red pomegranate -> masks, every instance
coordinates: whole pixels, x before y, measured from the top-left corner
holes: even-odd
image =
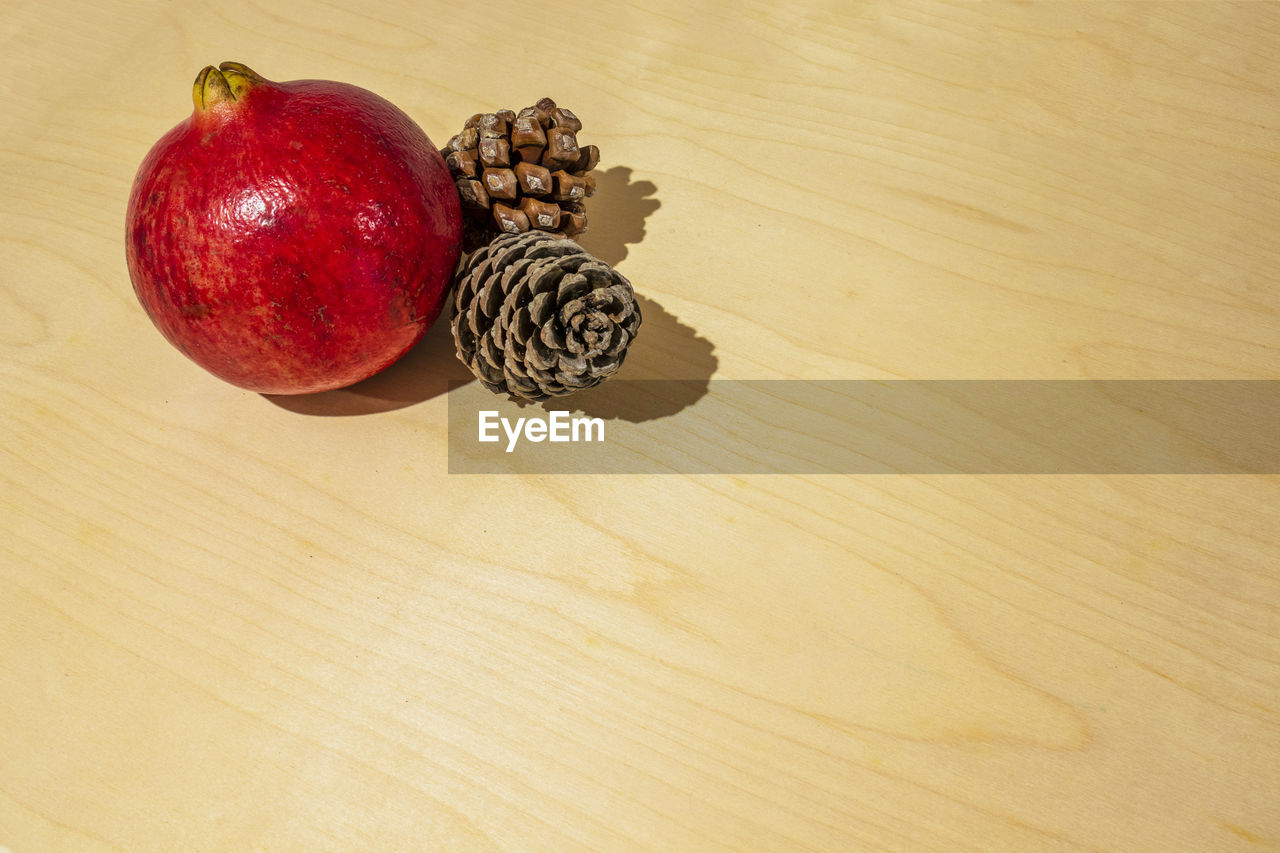
[[[321,80],[270,82],[237,62],[203,69],[194,83],[194,114],[163,136],[145,157],[134,182],[127,212],[127,261],[135,293],[154,323],[172,344],[214,375],[243,388],[270,394],[302,394],[344,387],[384,369],[413,347],[441,311],[460,252],[461,221],[458,195],[441,156],[422,129],[391,103],[357,86]]]

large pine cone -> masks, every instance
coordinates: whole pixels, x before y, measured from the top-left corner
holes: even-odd
[[[497,233],[521,233],[533,229],[573,236],[586,230],[586,215],[583,200],[595,192],[595,178],[588,173],[598,164],[599,150],[592,145],[579,148],[577,135],[583,124],[570,110],[559,108],[551,98],[545,98],[517,113],[508,110],[472,116],[442,151],[458,189],[468,226],[468,249],[486,242]]]
[[[457,278],[452,329],[459,358],[490,391],[528,400],[541,400],[597,385],[619,369],[642,321],[631,283],[609,265],[593,257],[571,240],[536,231],[501,235],[471,255]]]

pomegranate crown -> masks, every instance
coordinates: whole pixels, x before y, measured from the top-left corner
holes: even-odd
[[[255,86],[265,81],[262,77],[242,63],[228,61],[216,66],[207,66],[198,73],[193,86],[193,101],[197,112],[205,112],[221,104],[236,102]]]

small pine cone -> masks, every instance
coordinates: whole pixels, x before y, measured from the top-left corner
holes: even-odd
[[[509,110],[474,115],[441,151],[457,186],[467,220],[469,251],[498,233],[522,233],[534,229],[573,237],[586,229],[586,216],[583,201],[595,192],[595,179],[589,174],[599,161],[599,150],[593,145],[580,147],[576,137],[583,124],[571,111],[559,107],[548,97],[517,113]]]
[[[587,253],[573,241],[537,231],[501,235],[471,255],[457,277],[451,326],[459,358],[490,391],[528,400],[541,400],[597,385],[619,369],[642,321],[631,283],[610,266]]]

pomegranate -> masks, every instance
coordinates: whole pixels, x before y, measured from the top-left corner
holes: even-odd
[[[268,394],[302,394],[344,387],[383,370],[414,346],[441,311],[460,252],[461,220],[458,195],[443,159],[422,129],[390,102],[358,86],[316,79],[272,83],[238,62],[203,69],[194,83],[194,113],[162,137],[144,158],[134,182],[127,210],[127,262],[135,293],[152,321],[172,344],[209,372],[237,386]]]

